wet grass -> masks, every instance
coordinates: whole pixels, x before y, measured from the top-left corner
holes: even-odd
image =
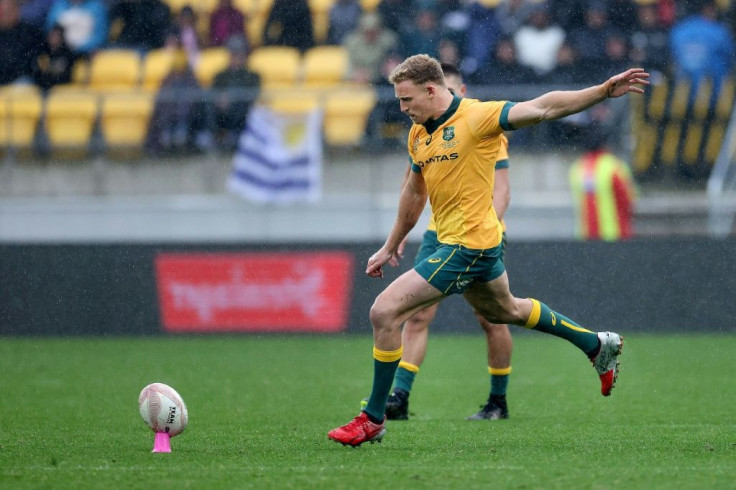
[[[736,335],[630,336],[626,338],[619,385],[610,399],[599,396],[597,376],[582,355],[567,343],[540,335],[517,335],[509,391],[510,421],[465,422],[486,397],[489,386],[481,337],[434,336],[411,397],[411,420],[390,423],[383,443],[352,449],[327,441],[326,432],[357,414],[360,399],[369,393],[372,373],[371,338],[362,336],[75,339],[0,338],[0,488],[342,488],[387,486],[405,488],[732,488],[736,479],[736,384]],[[153,435],[139,417],[136,400],[142,387],[154,380],[170,384],[182,394],[189,408],[189,429],[172,440],[172,454],[151,454]]]

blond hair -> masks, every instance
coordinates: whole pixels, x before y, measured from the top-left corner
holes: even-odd
[[[401,82],[408,80],[418,85],[420,85],[431,82],[444,86],[445,85],[443,72],[440,63],[435,59],[423,53],[418,55],[414,55],[406,59],[400,64],[394,68],[389,77],[389,82],[394,85]]]

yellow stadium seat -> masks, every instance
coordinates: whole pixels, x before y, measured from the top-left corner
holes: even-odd
[[[667,108],[667,100],[669,89],[669,84],[665,81],[661,83],[654,84],[649,98],[648,107],[648,114],[650,118],[656,121],[659,121],[663,119]]]
[[[354,146],[360,144],[365,132],[368,117],[376,102],[376,96],[373,90],[366,89],[356,89],[352,90],[343,90],[332,93],[326,94],[324,124],[324,132],[326,143],[337,146]]]
[[[91,89],[101,91],[127,89],[131,90],[137,88],[140,82],[141,74],[141,62],[139,53],[134,50],[121,49],[119,50],[106,50],[100,51],[94,55],[90,65],[89,86]]]
[[[699,83],[692,110],[692,114],[694,118],[701,121],[706,119],[710,109],[712,92],[713,90],[713,83],[709,78]]]
[[[697,121],[693,121],[687,126],[686,131],[681,158],[684,163],[688,165],[694,165],[697,161],[700,152],[702,139],[703,139],[704,127],[702,123]]]
[[[141,86],[144,90],[157,91],[160,87],[162,81],[170,72],[174,62],[175,52],[164,48],[149,51],[146,55],[143,61],[143,70]]]
[[[191,0],[163,0],[169,7],[172,14],[176,14],[185,6],[189,5],[193,5],[194,2]]]
[[[364,12],[374,12],[382,0],[360,0],[360,3],[362,8]]]
[[[336,0],[309,0],[309,6],[312,16],[313,32],[315,41],[317,44],[321,44],[325,42],[327,38],[329,27],[329,13],[330,9],[334,4]]]
[[[72,71],[71,83],[81,85],[86,85],[89,80],[90,68],[90,64],[88,60],[80,59],[74,63]]]
[[[643,125],[636,134],[637,139],[632,164],[636,173],[644,173],[650,169],[654,162],[654,156],[657,145],[657,125]]]
[[[263,88],[278,88],[291,86],[295,84],[300,75],[300,69],[301,57],[300,53],[296,48],[280,46],[266,46],[258,48],[251,53],[247,61],[249,69],[257,73],[261,76],[261,80]]]
[[[103,98],[100,113],[100,126],[107,148],[115,148],[130,147],[142,149],[147,134],[150,117],[153,110],[154,96],[148,92],[135,92],[137,93],[108,94]]]
[[[90,142],[97,114],[98,102],[97,96],[91,93],[59,91],[52,90],[46,101],[46,130],[49,142],[53,149],[81,149],[86,150]]]
[[[670,104],[670,118],[673,120],[683,120],[685,117],[691,89],[691,85],[689,81],[683,79],[678,81],[674,89],[674,92]]]
[[[260,15],[267,15],[270,11],[273,4],[274,0],[234,0],[233,2],[234,6],[240,10],[245,16]]]
[[[203,50],[200,54],[200,57],[194,72],[197,79],[202,87],[210,87],[215,76],[227,67],[230,61],[230,54],[226,48],[211,48]]]
[[[668,166],[674,165],[677,160],[681,134],[682,130],[682,124],[679,122],[669,122],[665,128],[663,139],[664,143],[660,151],[660,161]]]
[[[316,46],[306,51],[304,55],[303,68],[304,70],[303,79],[305,86],[317,88],[334,86],[340,84],[345,79],[348,69],[349,60],[347,50],[341,46]]]
[[[0,147],[30,148],[33,143],[43,106],[41,94],[35,86],[4,87],[0,94]]]
[[[306,90],[277,90],[268,92],[263,95],[263,100],[268,107],[275,111],[288,114],[295,113],[306,113],[312,111],[320,105],[320,95],[314,91]]]
[[[729,77],[722,81],[715,112],[716,117],[720,120],[728,120],[734,105],[734,97],[736,90],[736,86],[734,82],[734,79]]]
[[[262,45],[263,35],[263,31],[274,0],[234,0],[233,4],[237,8],[245,15],[246,19],[244,28],[251,47],[256,47]]]

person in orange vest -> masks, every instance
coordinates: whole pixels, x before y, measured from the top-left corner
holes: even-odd
[[[576,219],[576,234],[580,239],[589,240],[615,241],[631,238],[633,234],[632,218],[636,189],[629,167],[605,147],[606,134],[596,125],[592,125],[586,140],[588,151],[570,167],[570,184],[574,199]]]

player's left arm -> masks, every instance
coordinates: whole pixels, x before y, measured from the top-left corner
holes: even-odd
[[[649,85],[649,74],[639,68],[632,68],[611,78],[602,84],[575,91],[553,91],[531,100],[515,104],[510,109],[507,116],[509,125],[515,129],[557,119],[580,112],[609,98],[619,97],[631,92],[636,93],[644,93],[644,89],[639,86]]]

